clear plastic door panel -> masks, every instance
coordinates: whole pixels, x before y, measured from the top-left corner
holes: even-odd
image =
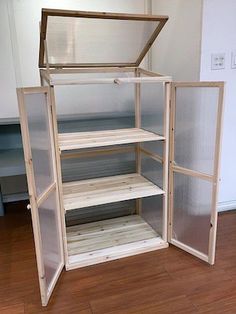
[[[170,210],[169,239],[171,243],[204,260],[212,264],[214,263],[217,220],[217,197],[219,174],[219,161],[221,134],[223,95],[224,85],[222,82],[203,82],[201,83],[172,83],[172,90],[171,120],[170,131],[171,135],[170,156]]]
[[[214,172],[214,160],[216,140],[217,114],[218,110],[219,88],[215,87],[203,87],[193,88],[195,87],[183,88],[180,87],[176,89],[176,100],[175,127],[174,160],[179,166],[212,175]]]
[[[200,178],[180,173],[174,173],[173,184],[174,188],[173,209],[173,229],[172,238],[189,246],[206,255],[208,255],[209,234],[209,228],[211,221],[212,197],[212,183],[208,181],[200,179]]]
[[[52,151],[50,133],[49,119],[48,112],[48,106],[45,94],[28,94],[24,96],[25,104],[25,111],[27,116],[30,144],[33,162],[34,176],[35,180],[36,190],[37,196],[40,196],[55,179],[53,174],[52,155]]]
[[[30,200],[34,237],[38,270],[42,304],[46,305],[48,301],[62,269],[64,266],[60,209],[57,180],[55,165],[55,157],[53,133],[51,112],[48,89],[43,87],[30,88],[18,89],[18,98],[20,114],[22,136],[26,166],[28,186]]]

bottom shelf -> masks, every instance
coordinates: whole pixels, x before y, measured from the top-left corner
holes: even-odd
[[[137,215],[131,215],[122,217],[95,222],[86,224],[67,227],[67,242],[69,259],[66,268],[67,270],[99,263],[146,252],[168,247],[168,243],[164,242],[160,236],[152,229],[150,225]]]

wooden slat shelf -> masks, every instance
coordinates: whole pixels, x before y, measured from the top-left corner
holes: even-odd
[[[67,240],[69,260],[69,265],[67,265],[67,269],[78,267],[99,263],[104,261],[116,259],[122,257],[154,250],[167,245],[151,227],[148,223],[143,220],[139,215],[131,215],[122,217],[69,227],[67,227]]]
[[[63,183],[63,189],[64,207],[66,211],[69,210],[104,204],[151,196],[156,195],[164,194],[164,191],[154,184],[142,176],[136,173],[132,174],[120,175],[102,178],[100,178]]]
[[[59,133],[59,146],[61,151],[71,150],[76,149],[90,148],[108,146],[134,143],[152,141],[164,140],[165,138],[159,135],[142,129],[136,128],[129,128],[127,129],[122,129],[99,131],[85,132],[63,133]]]

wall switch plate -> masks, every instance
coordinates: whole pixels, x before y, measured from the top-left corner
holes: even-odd
[[[236,51],[232,51],[231,56],[231,68],[234,69],[236,68]]]
[[[223,53],[219,53],[217,54],[212,54],[211,57],[211,69],[214,70],[218,70],[225,69],[225,54]]]

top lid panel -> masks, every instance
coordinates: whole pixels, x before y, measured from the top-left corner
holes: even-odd
[[[45,45],[44,44],[46,39],[47,47],[48,62],[50,67],[97,67],[102,66],[106,67],[113,66],[138,66],[148,51],[168,19],[168,16],[162,16],[127,14],[121,14],[97,12],[69,11],[49,9],[42,9],[40,40],[39,67],[46,67]]]

